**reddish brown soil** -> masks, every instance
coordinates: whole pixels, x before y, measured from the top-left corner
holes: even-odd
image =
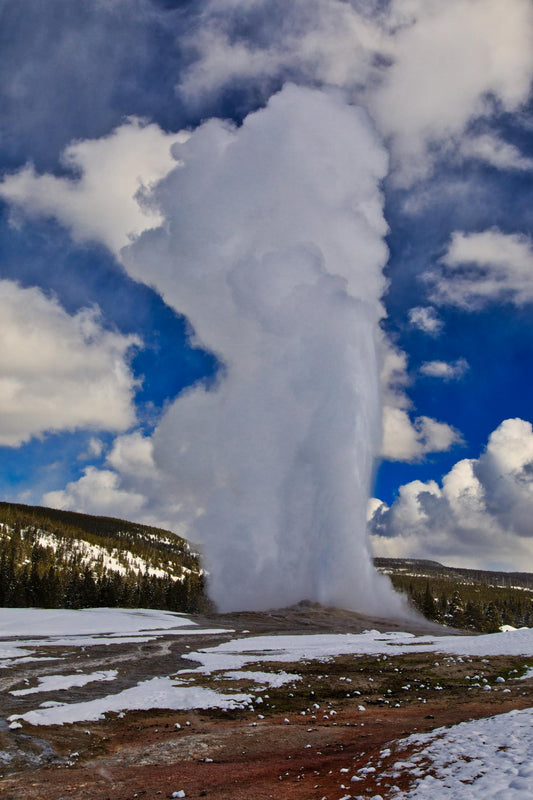
[[[413,653],[387,658],[343,656],[330,661],[256,665],[261,670],[296,672],[303,678],[293,685],[264,691],[262,703],[255,699],[255,710],[190,712],[148,711],[109,715],[103,721],[34,728],[26,723],[16,732],[0,727],[0,800],[158,800],[183,790],[187,800],[205,797],[214,800],[340,800],[344,795],[389,798],[390,788],[381,774],[395,759],[395,742],[415,732],[424,732],[466,720],[533,706],[533,681],[512,681],[532,661],[521,657],[462,658]],[[62,693],[60,699],[75,703],[130,686],[157,675],[175,675],[178,670],[198,666],[186,658],[191,649],[217,644],[237,634],[165,636],[149,643],[96,646],[88,648],[44,648],[42,654],[55,659],[3,670],[0,679],[0,722],[56,697],[48,695],[13,696],[10,690],[35,684],[39,675],[117,668],[120,674],[111,686],[92,684]],[[304,607],[286,613],[233,615],[203,622],[241,629],[241,633],[356,631],[375,626],[390,631],[395,625],[332,610]],[[252,691],[248,681],[225,681],[222,676],[195,676],[190,677],[198,684],[225,691]],[[385,747],[391,747],[391,756],[382,759],[380,770],[353,784],[349,778]],[[436,632],[436,627],[417,620],[409,626],[413,632]],[[394,781],[403,789],[410,783],[408,772]],[[483,690],[482,681],[489,681],[493,691]],[[507,679],[504,685],[495,678],[503,674]],[[400,761],[409,757],[403,750]]]
[[[213,800],[322,800],[338,800],[346,794],[388,797],[388,786],[380,781],[380,773],[368,776],[350,789],[350,776],[371,757],[375,759],[382,748],[414,732],[427,732],[439,727],[532,705],[532,692],[521,683],[508,694],[472,691],[468,694],[440,692],[439,696],[422,703],[413,698],[402,708],[370,706],[363,716],[357,709],[357,702],[349,701],[333,718],[313,720],[296,712],[269,713],[263,721],[246,711],[228,718],[223,714],[152,712],[136,712],[89,726],[89,734],[79,726],[67,726],[48,729],[49,738],[57,752],[68,754],[74,747],[80,755],[71,765],[56,765],[6,776],[1,782],[3,800],[57,800],[90,798],[94,800],[129,800],[133,798],[170,798],[173,792],[184,790],[186,798],[209,798]],[[410,780],[407,775],[395,783],[404,789]],[[179,731],[174,726],[177,719],[183,725]],[[339,772],[349,768],[349,774]]]

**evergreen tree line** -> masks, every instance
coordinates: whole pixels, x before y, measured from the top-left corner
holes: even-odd
[[[507,624],[516,627],[533,627],[533,600],[530,592],[506,587],[498,587],[490,585],[458,584],[449,580],[440,579],[433,583],[423,577],[399,575],[390,575],[393,585],[408,596],[409,600],[427,619],[457,628],[487,633],[498,631],[502,625]]]
[[[56,548],[40,544],[34,530],[20,530],[17,526],[9,532],[4,524],[0,542],[0,606],[59,608],[111,607],[152,608],[192,613],[205,610],[207,603],[203,577],[198,571],[184,572],[182,579],[174,580],[169,572],[165,577],[136,572],[130,568],[123,573],[105,568],[101,560],[88,564],[81,553],[77,551],[71,538],[66,542],[58,538]]]
[[[99,517],[67,511],[0,502],[0,525],[4,526],[6,531],[17,529],[26,536],[44,531],[60,539],[63,547],[68,547],[70,541],[75,546],[80,539],[90,544],[105,548],[110,552],[115,550],[120,560],[120,553],[130,553],[166,571],[170,563],[179,567],[184,566],[193,571],[198,571],[199,565],[198,554],[191,550],[186,540],[172,532],[108,517]]]

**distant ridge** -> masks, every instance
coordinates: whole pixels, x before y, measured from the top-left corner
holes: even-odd
[[[403,572],[416,569],[417,574],[431,577],[437,574],[462,577],[475,583],[496,583],[503,586],[519,586],[533,589],[533,573],[521,572],[494,571],[453,567],[449,567],[435,561],[422,559],[390,558],[374,558],[374,564],[378,570],[385,573],[389,570],[396,572]]]
[[[460,628],[488,632],[499,630],[502,625],[517,627],[533,627],[533,573],[479,570],[445,566],[436,561],[410,558],[374,558],[374,564],[378,571],[389,576],[395,588],[408,596],[410,602],[430,620]]]

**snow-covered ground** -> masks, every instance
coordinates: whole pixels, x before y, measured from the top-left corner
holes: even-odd
[[[178,710],[219,707],[225,709],[252,707],[260,701],[259,690],[301,680],[294,666],[292,672],[245,669],[249,665],[317,660],[326,662],[339,655],[386,657],[416,652],[442,653],[452,660],[470,656],[520,655],[533,659],[533,629],[522,629],[481,636],[415,636],[410,633],[369,631],[359,634],[246,636],[187,653],[189,659],[199,665],[173,675],[156,676],[116,693],[106,693],[84,702],[61,702],[61,691],[95,682],[113,683],[121,669],[87,673],[65,669],[65,673],[41,677],[37,685],[11,690],[10,695],[22,699],[47,693],[46,702],[10,717],[12,731],[25,724],[48,725],[101,719],[106,713],[155,708]],[[392,763],[389,750],[384,750],[374,769],[370,762],[363,770],[382,769],[382,780],[393,784],[407,771],[413,786],[407,793],[393,788],[393,800],[486,800],[529,800],[533,795],[533,710],[527,709],[410,737],[397,743]],[[0,667],[14,667],[32,660],[46,660],[42,648],[59,645],[84,646],[148,640],[164,635],[221,634],[223,629],[203,629],[185,615],[153,610],[104,609],[67,610],[3,609],[0,619]],[[194,684],[195,678],[214,674],[225,682],[224,692]],[[227,680],[250,681],[251,687],[246,692],[227,689]],[[351,775],[348,798],[358,798],[357,785],[363,774]],[[490,688],[507,691],[501,677]],[[49,699],[57,691],[58,699]]]
[[[157,677],[140,683],[121,692],[84,702],[74,703],[58,703],[50,702],[42,704],[40,708],[21,715],[13,715],[10,720],[24,720],[34,725],[49,725],[101,719],[107,712],[120,712],[128,710],[159,708],[175,710],[216,708],[241,708],[248,705],[252,699],[250,695],[241,693],[225,694],[202,687],[181,685],[179,681],[166,677]]]
[[[410,633],[369,631],[359,634],[284,635],[234,638],[227,642],[188,653],[188,659],[197,663],[197,667],[159,678],[157,683],[145,681],[130,689],[85,703],[45,703],[38,709],[12,716],[41,724],[60,724],[75,720],[94,719],[110,711],[120,711],[128,709],[216,707],[244,707],[252,701],[252,694],[226,694],[186,684],[192,675],[222,673],[225,678],[252,681],[256,692],[260,686],[274,686],[298,680],[299,675],[282,672],[246,671],[246,665],[261,663],[296,663],[302,660],[328,660],[339,655],[390,656],[416,652],[438,652],[457,656],[522,655],[533,658],[533,628],[480,636],[415,636]],[[64,645],[86,646],[148,640],[162,635],[207,634],[223,633],[222,629],[203,629],[185,615],[162,611],[118,609],[51,610],[33,609],[3,609],[0,625],[0,667],[12,666],[43,656],[34,652],[37,647]],[[50,690],[50,680],[54,677],[56,690],[64,689],[73,675],[51,676],[39,686],[30,688],[33,695]],[[31,693],[26,689],[18,689],[19,696]],[[99,680],[113,680],[113,676],[109,675]]]
[[[190,653],[188,658],[200,663],[200,669],[207,673],[220,670],[242,669],[246,664],[264,661],[295,662],[302,660],[323,660],[342,655],[384,655],[391,656],[417,652],[435,652],[460,656],[523,655],[533,658],[533,629],[521,629],[513,631],[477,636],[416,636],[410,633],[396,632],[382,633],[374,629],[360,634],[321,634],[261,636],[235,639],[217,646]]]
[[[26,608],[2,608],[0,615],[0,669],[12,666],[15,660],[20,663],[31,660],[36,647],[65,646],[87,646],[138,642],[142,643],[169,633],[176,635],[205,635],[211,633],[221,634],[222,629],[203,629],[185,615],[173,612],[142,609],[99,608],[78,610]]]
[[[10,694],[19,697],[37,693],[57,691],[64,691],[74,687],[81,687],[93,682],[105,681],[114,681],[118,674],[118,670],[105,670],[86,674],[81,671],[75,674],[67,675],[50,675],[40,678],[37,686],[11,691]]]
[[[409,791],[392,790],[391,800],[506,800],[531,800],[533,793],[533,709],[525,709],[478,720],[461,723],[449,728],[439,728],[428,734],[413,735],[399,742],[394,754],[397,758],[392,767],[381,772],[381,779],[395,783],[403,774],[415,779]],[[380,754],[386,758],[391,753],[388,748]],[[373,768],[371,762],[359,771]],[[355,774],[355,784],[360,775]],[[402,758],[402,751],[408,753]],[[431,764],[431,774],[427,773]]]
[[[100,608],[74,610],[64,609],[16,608],[2,608],[0,616],[0,640],[7,637],[38,636],[50,637],[95,634],[102,636],[142,632],[196,625],[187,615],[172,612],[142,609]]]
[[[533,629],[522,629],[480,636],[417,636],[408,633],[371,630],[358,634],[331,634],[283,635],[236,638],[224,643],[188,654],[189,659],[199,664],[197,671],[208,674],[220,671],[238,671],[238,678],[247,678],[241,672],[249,663],[272,662],[297,662],[301,660],[325,660],[342,655],[399,655],[415,652],[436,652],[459,656],[466,655],[488,656],[501,654],[533,657]],[[213,635],[224,633],[223,629],[208,629],[200,627],[186,615],[163,611],[136,609],[108,609],[104,608],[75,610],[15,609],[5,608],[0,619],[0,669],[42,658],[42,649],[51,646],[84,646],[144,642],[165,635]],[[35,651],[40,648],[39,656]]]

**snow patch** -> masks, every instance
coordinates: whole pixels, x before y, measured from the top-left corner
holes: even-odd
[[[533,765],[530,760],[533,749],[533,709],[526,709],[468,722],[464,722],[449,728],[439,728],[428,734],[413,735],[401,741],[402,748],[417,749],[416,761],[429,761],[432,773],[417,778],[412,788],[406,792],[398,791],[390,795],[391,800],[483,800],[490,798],[505,800],[529,800],[533,795]],[[397,779],[404,765],[396,763],[392,771],[384,774]]]
[[[93,721],[103,718],[106,713],[130,710],[148,710],[157,708],[175,710],[216,708],[227,709],[243,708],[253,700],[251,695],[241,693],[229,694],[219,693],[207,688],[181,685],[178,680],[167,677],[159,677],[145,681],[116,694],[80,703],[66,703],[42,704],[40,708],[20,715],[16,714],[9,717],[10,721],[24,720],[33,725],[59,725],[82,721]]]
[[[40,678],[38,686],[17,690],[10,691],[10,694],[17,696],[24,696],[37,693],[66,690],[73,687],[81,687],[93,682],[102,681],[112,681],[118,676],[118,670],[111,670],[101,671],[85,674],[81,673],[66,675],[50,675]]]

